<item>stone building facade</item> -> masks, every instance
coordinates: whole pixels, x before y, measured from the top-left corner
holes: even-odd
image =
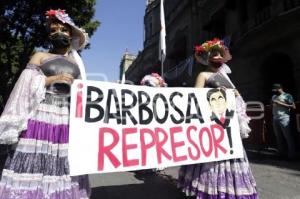
[[[233,71],[231,77],[246,100],[256,100],[265,103],[269,102],[271,94],[271,87],[274,82],[282,83],[286,90],[295,96],[296,100],[300,100],[300,37],[298,36],[300,32],[300,26],[299,22],[300,14],[300,0],[253,0],[249,1],[229,0],[165,0],[165,9],[167,58],[164,65],[166,71],[164,75],[169,86],[193,86],[197,75],[204,67],[197,64],[193,64],[180,70],[174,68],[179,64],[192,57],[194,46],[214,37],[225,38],[231,38],[230,47],[233,59],[228,63]],[[144,19],[145,36],[144,43],[144,49],[138,54],[136,59],[128,69],[126,73],[126,78],[136,83],[146,74],[152,72],[160,72],[160,63],[158,60],[158,46],[160,26],[160,0],[152,0],[147,3]]]
[[[120,63],[120,67],[119,72],[120,70],[119,76],[119,80],[123,79],[122,78],[122,76],[125,71],[126,74],[126,72],[129,67],[130,66],[131,66],[134,61],[135,61],[136,57],[135,55],[131,54],[126,50],[126,51],[123,56]]]

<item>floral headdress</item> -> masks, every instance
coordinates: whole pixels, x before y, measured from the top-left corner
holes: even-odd
[[[50,9],[45,13],[48,23],[56,19],[63,23],[64,24],[68,24],[72,29],[72,47],[76,50],[78,50],[84,48],[88,42],[89,38],[87,32],[86,34],[85,30],[76,26],[73,21],[65,11],[60,9],[54,10]]]
[[[230,54],[229,50],[222,40],[221,40],[217,38],[212,39],[214,40],[210,40],[205,42],[201,45],[196,45],[195,48],[195,56],[197,60],[198,61],[203,64],[208,66],[210,55],[212,52],[216,51],[220,52],[223,59],[222,60],[223,64],[232,58]]]
[[[164,80],[159,74],[155,73],[150,73],[152,74],[146,75],[144,76],[140,83],[141,85],[145,85],[155,87],[166,87],[167,85]],[[158,81],[158,85],[157,83]]]

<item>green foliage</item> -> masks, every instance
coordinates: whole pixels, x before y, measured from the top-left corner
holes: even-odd
[[[1,113],[1,105],[3,108],[3,103],[7,98],[10,92],[12,86],[26,65],[35,48],[41,47],[46,48],[48,47],[47,38],[47,33],[45,27],[45,12],[50,9],[64,9],[74,21],[76,25],[85,28],[89,34],[90,38],[100,24],[100,22],[92,19],[95,13],[94,7],[96,3],[96,0],[63,0],[65,1],[57,0],[1,0],[0,3],[0,78],[0,87],[1,85],[0,94],[1,98],[0,111]]]

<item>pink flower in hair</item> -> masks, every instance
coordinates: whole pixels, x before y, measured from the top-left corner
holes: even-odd
[[[49,9],[51,10],[46,11],[45,15],[48,17],[56,17],[57,14],[66,14],[65,11],[66,10],[57,9],[59,10],[55,10]]]
[[[151,74],[144,76],[144,78],[142,79],[140,84],[142,85],[146,85],[154,87],[166,87],[167,85],[164,80],[159,74],[155,73],[151,73]]]

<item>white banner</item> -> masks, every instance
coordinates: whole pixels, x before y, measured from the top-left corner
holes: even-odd
[[[158,88],[94,81],[82,81],[76,80],[72,86],[71,97],[69,151],[70,174],[75,175],[125,171],[200,163],[243,157],[243,149],[239,131],[239,126],[235,108],[235,97],[233,91],[229,89],[225,91],[219,89],[179,88]]]

